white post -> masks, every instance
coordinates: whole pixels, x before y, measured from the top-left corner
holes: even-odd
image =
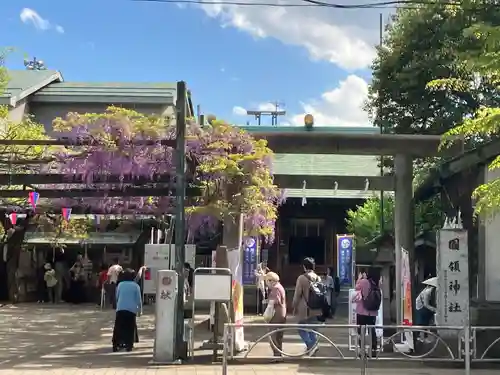
[[[175,355],[175,345],[177,298],[179,298],[178,283],[178,273],[174,270],[158,270],[156,294],[156,323],[153,360],[154,363],[172,363],[176,360]]]

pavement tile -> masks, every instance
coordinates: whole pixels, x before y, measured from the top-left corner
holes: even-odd
[[[43,305],[26,304],[0,308],[0,375],[219,375],[223,372],[220,364],[190,364],[158,367],[149,365],[152,356],[153,340],[154,316],[147,313],[139,319],[140,341],[132,353],[112,353],[110,343],[114,315],[112,311],[100,311],[93,306]],[[344,362],[339,359],[333,361],[323,362],[321,367],[317,362],[306,361],[298,363],[258,364],[249,362],[229,365],[227,375],[354,375],[361,374],[358,362]],[[390,364],[381,368],[369,367],[365,375],[457,375],[464,374],[464,369],[441,369],[426,367],[403,369],[398,365]],[[292,353],[301,353],[302,346],[296,332],[286,332],[285,337],[285,351]],[[345,346],[347,339],[347,331],[331,330],[324,334],[333,338],[336,344]],[[248,356],[271,356],[271,351],[268,342],[261,342]],[[266,328],[245,330],[245,338],[250,341],[255,340],[266,332]],[[338,356],[330,345],[326,344],[318,351],[323,356]],[[498,375],[500,371],[496,370],[473,370],[471,375]],[[210,352],[205,358],[210,358]]]

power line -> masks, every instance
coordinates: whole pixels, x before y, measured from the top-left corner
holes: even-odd
[[[287,8],[308,7],[323,7],[341,9],[366,9],[389,8],[408,6],[429,5],[461,5],[460,1],[435,1],[413,0],[400,0],[386,1],[362,4],[352,4],[348,5],[344,4],[330,3],[312,0],[302,0],[304,3],[285,3],[234,1],[228,1],[218,0],[214,1],[206,0],[131,0],[137,2],[167,3],[172,4],[185,4],[208,5],[231,5],[238,6],[271,7]]]

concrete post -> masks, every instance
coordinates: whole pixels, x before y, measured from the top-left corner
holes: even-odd
[[[414,246],[414,227],[413,192],[413,165],[412,156],[399,154],[394,157],[395,173],[395,202],[394,217],[395,241],[396,291],[395,299],[396,301],[396,312],[397,324],[402,324],[402,285],[403,285],[401,272],[402,268],[402,254],[401,249],[403,248],[409,252],[410,256],[413,254]]]

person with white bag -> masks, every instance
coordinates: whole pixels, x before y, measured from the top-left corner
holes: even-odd
[[[287,311],[286,306],[286,294],[285,290],[281,284],[279,276],[274,272],[268,272],[265,277],[265,280],[269,290],[268,302],[267,307],[263,315],[265,321],[272,324],[285,324]],[[270,336],[270,344],[275,357],[281,357],[284,332],[280,331],[275,333]],[[271,328],[271,330],[275,330],[275,328]]]
[[[266,266],[264,262],[258,264],[254,272],[256,280],[258,295],[257,314],[262,315],[264,311],[264,305],[267,304],[268,293],[268,289],[266,286],[266,275],[269,270]]]

